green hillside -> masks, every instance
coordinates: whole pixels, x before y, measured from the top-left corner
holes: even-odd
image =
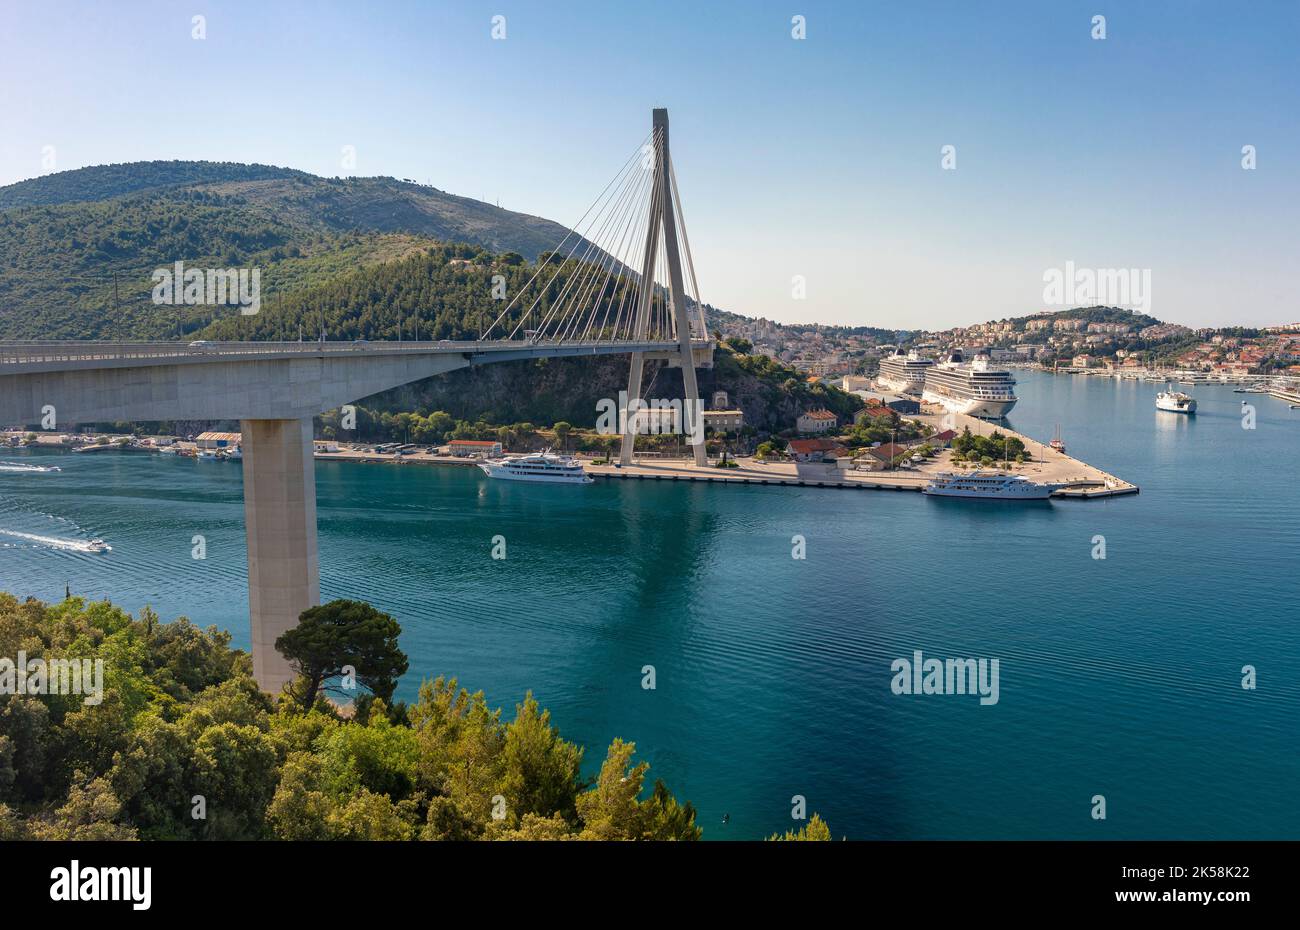
[[[41,206],[82,201],[103,200],[144,190],[231,181],[297,177],[308,178],[313,176],[294,170],[269,166],[219,162],[169,161],[151,161],[90,167],[56,173],[0,187],[0,210],[23,206]]]
[[[232,340],[296,338],[301,324],[305,338],[316,338],[322,327],[330,340],[393,340],[418,334],[421,339],[476,339],[503,311],[503,302],[492,298],[494,276],[505,278],[505,294],[518,297],[507,320],[492,333],[501,337],[537,302],[525,325],[535,326],[575,276],[586,273],[587,267],[572,259],[555,265],[529,285],[538,268],[514,252],[497,254],[477,246],[462,243],[427,245],[401,259],[354,269],[310,284],[266,303],[259,315],[243,316],[229,309],[198,333],[206,339]],[[596,308],[596,314],[613,319],[621,302],[626,305],[631,279],[621,278],[610,282]]]
[[[329,179],[274,167],[204,162],[148,162],[68,171],[0,188],[0,339],[177,338],[212,322],[211,308],[154,305],[151,272],[181,260],[190,268],[259,268],[263,301],[320,284],[336,273],[387,261],[439,241],[458,241],[533,258],[562,240],[567,230],[555,223],[391,178]]]

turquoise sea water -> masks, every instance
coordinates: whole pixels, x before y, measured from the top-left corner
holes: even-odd
[[[400,620],[411,669],[398,694],[411,699],[422,677],[449,674],[508,709],[531,688],[567,737],[587,746],[586,768],[594,771],[614,735],[630,739],[675,793],[696,803],[707,838],[753,838],[790,828],[794,794],[849,838],[1300,838],[1300,482],[1300,413],[1271,398],[1202,387],[1195,419],[1154,411],[1155,385],[1022,373],[1011,426],[1046,442],[1059,422],[1071,453],[1141,486],[1140,496],[1020,505],[929,499],[916,494],[601,481],[583,488],[490,482],[474,469],[317,464],[322,594],[368,599]],[[237,645],[248,641],[240,466],[125,453],[90,455],[0,450],[0,462],[59,464],[60,473],[0,469],[0,589],[57,600],[65,590],[232,629]],[[890,663],[917,650],[930,657],[999,658],[999,702],[987,707],[970,695],[894,695]],[[74,544],[98,536],[114,548],[104,556],[77,551]],[[1241,400],[1256,407],[1257,429],[1241,429]],[[207,538],[207,560],[190,558],[195,533]],[[1243,665],[1258,669],[1258,689],[1241,688]],[[490,559],[494,535],[506,537],[507,559]],[[790,558],[795,534],[806,537],[807,559]],[[1107,820],[1090,817],[1096,794],[1106,797]],[[656,667],[657,689],[641,688],[645,664]],[[1107,559],[1093,559],[1096,535],[1105,536]]]

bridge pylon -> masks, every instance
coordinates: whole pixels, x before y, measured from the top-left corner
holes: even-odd
[[[667,108],[657,108],[652,111],[653,185],[644,256],[641,272],[643,285],[637,310],[636,339],[645,339],[654,291],[656,258],[661,234],[678,347],[676,352],[681,369],[684,389],[682,430],[691,438],[696,466],[708,465],[703,433],[702,412],[691,339],[690,314],[687,303],[678,232],[680,205],[676,203],[669,148],[669,124]],[[630,405],[641,399],[645,355],[641,352],[633,352],[631,358],[627,397]],[[635,414],[624,409],[620,462],[631,465],[636,431]]]

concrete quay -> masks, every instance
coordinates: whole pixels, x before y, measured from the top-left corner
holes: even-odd
[[[770,462],[747,457],[736,458],[737,467],[722,469],[712,464],[700,467],[687,460],[642,458],[624,466],[585,464],[587,473],[600,479],[702,481],[721,483],[816,487],[858,490],[887,490],[920,492],[935,473],[962,470],[951,462],[951,450],[945,450],[923,464],[899,469],[863,471],[818,463],[800,464],[784,461]],[[1090,499],[1139,493],[1138,486],[1000,424],[955,414],[927,405],[921,415],[912,417],[933,426],[936,432],[954,428],[959,434],[968,426],[973,434],[988,436],[995,431],[1022,441],[1034,459],[1021,465],[1012,461],[1004,470],[999,462],[996,468],[1037,481],[1066,485],[1052,496],[1061,498]]]

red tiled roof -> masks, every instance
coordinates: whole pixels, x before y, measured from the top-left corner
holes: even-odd
[[[789,450],[798,454],[806,454],[814,452],[826,452],[839,448],[839,444],[827,439],[796,439],[788,441]]]
[[[878,447],[871,448],[866,450],[871,454],[883,460],[890,460],[900,455],[909,451],[908,447],[889,443],[885,443]]]

